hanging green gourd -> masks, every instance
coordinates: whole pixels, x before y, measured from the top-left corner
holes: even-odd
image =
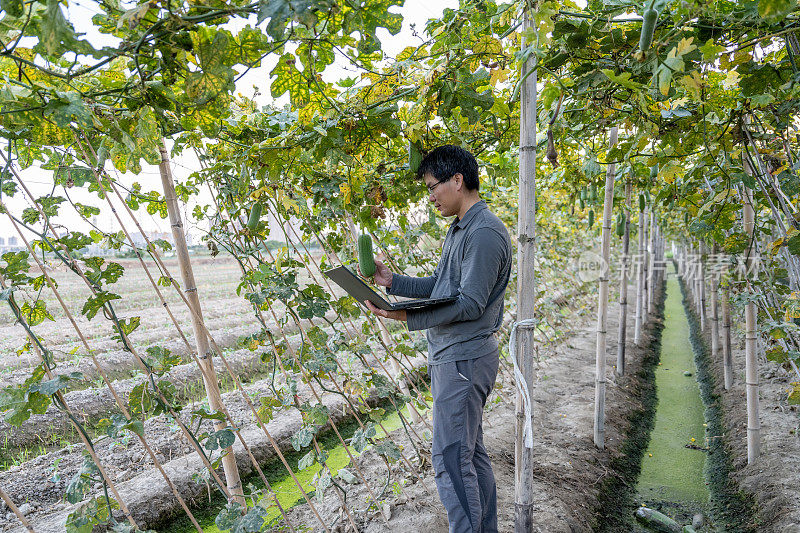
[[[654,180],[658,178],[659,167],[658,165],[654,165],[650,167],[650,177],[653,181]]]
[[[580,210],[584,210],[585,208],[585,202],[584,198],[581,198],[579,201]]]
[[[642,25],[640,37],[639,48],[640,51],[645,52],[651,47],[658,18],[658,12],[653,8],[651,2],[651,7],[645,9],[642,15]]]
[[[588,227],[591,229],[594,223],[595,214],[593,209],[590,209],[588,215]]]
[[[104,169],[108,154],[106,146],[104,142],[100,144],[100,145],[97,151],[97,165],[96,167],[99,173],[101,171]]]
[[[255,203],[251,209],[249,217],[247,224],[248,230],[255,231],[259,223],[262,212],[262,205],[259,203]]]
[[[376,271],[376,266],[374,259],[371,236],[368,234],[361,234],[358,239],[358,256],[359,268],[363,276],[368,277],[372,277]]]
[[[597,189],[596,184],[592,183],[590,186],[589,191],[589,196],[588,198],[591,203],[594,203],[597,199]]]
[[[583,186],[580,191],[580,200],[585,201],[586,201],[587,197],[587,191],[585,186]]]
[[[643,193],[640,193],[638,198],[639,204],[639,210],[640,212],[644,212],[646,205],[645,197]]]
[[[616,233],[618,237],[622,237],[624,235],[625,229],[625,216],[623,213],[619,213],[618,217],[617,218],[616,229]]]

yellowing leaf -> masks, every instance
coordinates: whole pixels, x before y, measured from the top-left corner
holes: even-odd
[[[723,87],[726,89],[731,89],[737,87],[740,79],[739,73],[735,70],[731,70],[722,82]]]
[[[688,37],[680,40],[676,48],[675,48],[677,56],[682,56],[696,49],[698,47],[692,44],[694,37]]]
[[[509,76],[509,69],[495,69],[491,71],[490,78],[490,84],[494,87],[499,82],[503,82],[507,80]]]
[[[701,90],[703,85],[703,81],[698,71],[694,70],[689,74],[681,79],[680,82],[686,89],[693,99],[697,101],[701,101]]]
[[[278,190],[276,196],[277,200],[281,203],[282,207],[288,212],[295,212],[296,214],[300,214],[300,210],[299,206],[295,200],[290,197],[282,190]]]

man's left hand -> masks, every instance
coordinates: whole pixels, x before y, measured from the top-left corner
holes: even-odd
[[[364,302],[365,306],[374,314],[381,317],[396,320],[403,321],[407,321],[406,310],[386,311],[378,308],[369,301],[368,300]]]

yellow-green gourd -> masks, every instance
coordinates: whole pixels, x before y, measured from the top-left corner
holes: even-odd
[[[260,203],[255,203],[251,209],[250,215],[247,223],[247,227],[253,232],[257,227],[262,213],[262,207]]]
[[[588,227],[591,229],[594,223],[595,214],[593,209],[590,209],[588,215]]]
[[[358,239],[358,255],[359,267],[362,275],[366,277],[370,277],[374,275],[376,271],[376,265],[374,261],[371,236],[367,234],[361,234]]]

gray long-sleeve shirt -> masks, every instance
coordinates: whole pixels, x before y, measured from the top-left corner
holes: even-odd
[[[469,209],[462,219],[456,219],[451,225],[445,239],[441,258],[432,276],[416,277],[394,274],[388,294],[420,298],[457,297],[455,302],[427,309],[406,311],[409,331],[427,329],[430,365],[477,358],[498,348],[494,334],[502,324],[505,290],[509,280],[512,262],[512,247],[508,232],[501,220],[490,211],[484,201],[480,201]]]

